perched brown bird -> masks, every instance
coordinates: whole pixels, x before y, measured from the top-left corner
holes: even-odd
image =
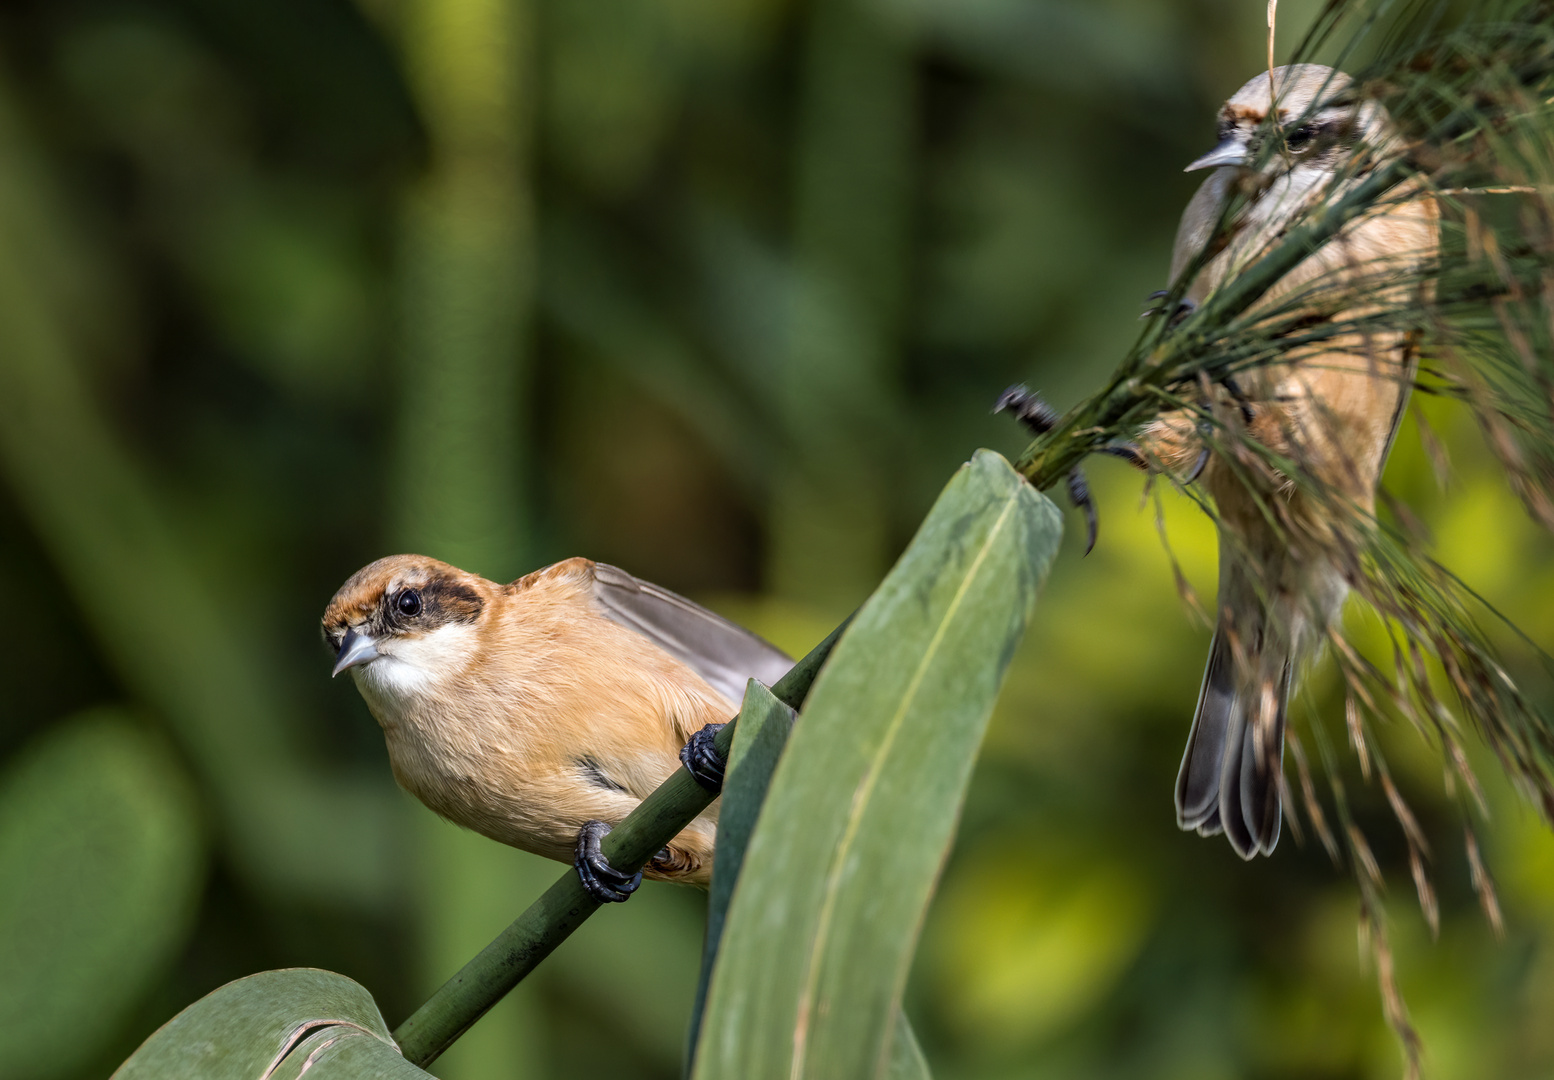
[[[1213,405],[1227,422],[1293,463],[1326,492],[1316,499],[1250,455],[1208,455],[1192,415],[1166,413],[1141,433],[1143,454],[1181,476],[1199,470],[1217,509],[1220,543],[1219,616],[1175,793],[1179,826],[1208,836],[1223,831],[1243,859],[1273,851],[1280,833],[1282,760],[1287,703],[1293,681],[1339,614],[1350,587],[1339,552],[1362,546],[1354,523],[1372,515],[1379,478],[1406,404],[1415,368],[1410,342],[1402,332],[1354,330],[1290,352],[1279,363],[1236,374]],[[1401,151],[1401,140],[1383,106],[1360,95],[1350,77],[1325,66],[1301,63],[1273,71],[1277,124],[1269,124],[1270,78],[1260,73],[1230,98],[1219,114],[1219,145],[1186,168],[1214,170],[1189,203],[1180,224],[1170,270],[1173,284],[1209,240],[1227,199],[1238,190],[1249,197],[1230,227],[1228,242],[1203,268],[1185,291],[1188,303],[1201,301],[1269,248],[1300,213],[1360,182],[1369,169]],[[1376,210],[1357,219],[1282,278],[1253,310],[1265,310],[1287,298],[1312,296],[1312,319],[1351,320],[1386,304],[1410,303],[1408,279],[1438,254],[1437,207],[1432,199],[1407,186]],[[1270,137],[1283,140],[1270,154],[1259,144]],[[1275,504],[1277,529],[1264,510]]]
[[[333,674],[348,670],[384,732],[395,779],[434,812],[493,839],[577,866],[584,883],[600,900],[625,900],[640,879],[614,871],[599,852],[599,838],[682,765],[682,748],[709,741],[701,733],[732,718],[750,677],[772,684],[792,667],[791,659],[761,638],[689,601],[608,565],[573,557],[503,586],[422,555],[400,555],[377,560],[351,576],[330,602],[322,620],[323,633],[338,655]],[[704,885],[710,880],[718,806],[715,802],[644,868],[648,878]],[[722,782],[714,762],[699,778],[709,788]]]

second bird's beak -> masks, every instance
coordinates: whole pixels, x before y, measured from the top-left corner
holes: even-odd
[[[1212,150],[1185,166],[1184,173],[1208,168],[1226,166],[1241,166],[1247,164],[1249,159],[1246,146],[1239,140],[1233,137],[1223,141]]]
[[[360,633],[353,629],[348,629],[342,639],[336,663],[332,671],[333,677],[350,668],[367,663],[379,656],[374,638],[368,634]]]

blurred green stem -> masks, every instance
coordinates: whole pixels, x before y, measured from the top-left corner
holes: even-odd
[[[407,1060],[423,1068],[432,1062],[600,907],[584,890],[575,871],[570,870],[392,1033]],[[602,850],[613,866],[630,871],[640,868],[712,802],[713,797],[684,770],[678,770],[605,837]],[[776,697],[795,709],[801,707],[817,674],[847,625],[845,621],[804,657],[771,690]],[[714,744],[725,757],[732,744],[736,723],[727,724],[718,734]]]
[[[529,87],[528,6],[525,0],[410,0],[399,9],[399,35],[413,94],[427,132],[430,163],[402,207],[398,257],[399,376],[396,454],[388,509],[396,546],[434,556],[505,582],[531,567],[525,468],[533,276],[532,199],[528,177]],[[496,865],[469,845],[469,837],[425,815],[418,818],[421,972],[429,981],[469,955],[511,909],[512,899],[539,887],[539,859],[519,853]],[[501,1023],[486,1024],[445,1063],[446,1075],[466,1080],[493,1080],[543,1072],[544,1042],[533,1004],[510,998]]]
[[[527,13],[521,0],[416,0],[405,9],[402,37],[412,84],[429,136],[431,166],[404,206],[400,253],[400,369],[397,466],[392,505],[396,534],[411,546],[501,581],[527,569],[524,471],[529,330],[533,300],[532,207],[528,180]]]
[[[887,562],[888,516],[884,472],[895,388],[894,365],[904,297],[909,199],[913,169],[914,76],[910,49],[862,0],[820,0],[809,5],[795,179],[793,272],[788,303],[786,353],[780,378],[779,409],[797,456],[777,477],[770,519],[770,582],[774,592],[826,607],[850,603],[881,577]]]

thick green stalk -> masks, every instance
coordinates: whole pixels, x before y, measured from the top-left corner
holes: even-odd
[[[575,870],[570,870],[392,1033],[407,1060],[423,1068],[429,1065],[600,907],[584,890]],[[612,865],[629,872],[640,868],[710,804],[714,798],[683,769],[678,770],[605,837],[601,848]],[[815,678],[846,626],[845,621],[800,661],[772,689],[774,695],[795,709],[800,708]],[[726,757],[733,742],[734,722],[720,730],[714,745]]]

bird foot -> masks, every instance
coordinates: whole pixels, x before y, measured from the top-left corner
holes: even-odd
[[[681,748],[680,757],[682,764],[701,787],[715,795],[720,794],[725,779],[726,761],[717,751],[713,741],[717,733],[726,725],[720,723],[707,725],[692,735],[688,742]]]
[[[1232,375],[1227,375],[1219,382],[1229,393],[1241,411],[1244,423],[1249,426],[1254,422],[1255,414],[1250,399]]]
[[[1148,460],[1136,444],[1129,442],[1121,442],[1101,447],[1097,452],[1119,458],[1136,468],[1148,472],[1151,467]]]
[[[1177,301],[1168,318],[1168,325],[1173,328],[1194,311],[1198,306],[1196,302],[1186,298],[1182,298]],[[1141,320],[1150,318],[1160,313],[1163,309],[1158,306],[1152,306],[1145,309],[1139,317]],[[1169,294],[1169,290],[1158,290],[1147,297],[1148,301],[1156,301],[1165,299]]]
[[[1018,420],[1034,434],[1039,435],[1047,433],[1056,425],[1060,415],[1038,395],[1021,384],[1015,384],[1002,393],[994,405],[993,414],[1011,411]]]
[[[1186,475],[1182,478],[1181,483],[1190,484],[1196,481],[1202,473],[1210,457],[1210,449],[1205,445],[1200,450],[1193,466]]]
[[[1084,552],[1085,557],[1093,550],[1098,534],[1098,514],[1094,504],[1088,484],[1082,469],[1076,466],[1068,473],[1066,485],[1071,504],[1084,514],[1086,523],[1086,546]]]
[[[1202,445],[1191,469],[1181,478],[1181,482],[1190,484],[1196,481],[1201,475],[1211,456],[1210,441],[1215,432],[1215,424],[1208,420],[1202,420],[1196,425]],[[1227,375],[1219,381],[1240,411],[1243,422],[1249,428],[1256,417],[1252,402],[1232,376]]]
[[[1051,431],[1060,418],[1058,413],[1039,396],[1023,385],[1017,384],[1006,390],[997,400],[993,410],[995,414],[1009,410],[1032,434],[1041,435]],[[1084,514],[1086,522],[1086,556],[1092,551],[1098,534],[1098,515],[1082,468],[1076,466],[1068,474],[1066,480],[1067,491],[1072,505]]]
[[[612,827],[603,821],[593,820],[584,824],[579,832],[576,844],[574,866],[585,890],[599,903],[625,902],[638,888],[642,879],[642,873],[627,875],[614,868],[603,855],[600,844],[602,837],[610,832]]]

